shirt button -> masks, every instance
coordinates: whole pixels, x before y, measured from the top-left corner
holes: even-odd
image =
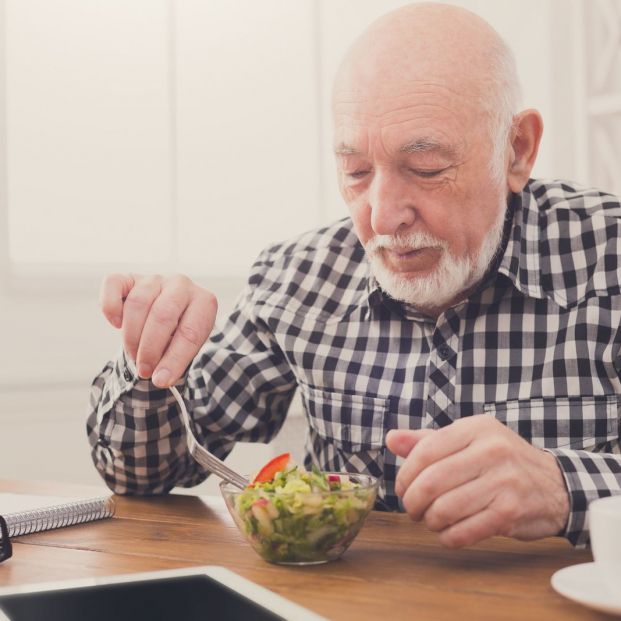
[[[128,368],[125,368],[123,375],[124,379],[128,382],[129,382],[133,381],[133,377],[132,374]]]
[[[449,346],[445,344],[443,344],[438,347],[438,353],[439,357],[443,360],[447,360],[450,356],[451,354],[451,350]]]

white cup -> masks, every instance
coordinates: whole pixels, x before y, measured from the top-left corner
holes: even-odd
[[[599,575],[608,588],[610,594],[621,602],[621,495],[596,499],[589,504],[588,513],[591,548]]]

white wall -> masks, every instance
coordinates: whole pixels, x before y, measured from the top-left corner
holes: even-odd
[[[332,75],[346,46],[375,16],[404,3],[391,0],[96,0],[0,0],[5,27],[0,57],[0,129],[0,138],[6,135],[6,152],[0,151],[0,184],[7,174],[0,196],[0,233],[6,240],[0,259],[0,333],[4,355],[0,365],[0,476],[55,479],[82,482],[96,481],[83,429],[90,380],[119,346],[118,334],[106,325],[96,306],[101,274],[113,269],[185,271],[217,293],[224,313],[230,307],[252,258],[266,244],[346,214],[336,189],[331,150],[329,97]],[[514,49],[524,89],[524,104],[541,110],[547,127],[535,173],[546,176],[572,177],[576,168],[574,135],[583,131],[573,120],[576,73],[568,64],[572,47],[572,11],[582,0],[464,0],[456,2],[486,17]],[[276,447],[237,448],[232,460],[241,470],[251,470],[269,454],[288,445],[304,425],[294,419]],[[32,442],[43,458],[32,461],[24,449]],[[7,212],[13,227],[8,237]]]

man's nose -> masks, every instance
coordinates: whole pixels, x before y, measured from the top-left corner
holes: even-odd
[[[371,210],[371,226],[376,235],[394,235],[401,231],[407,230],[415,221],[417,217],[416,211],[403,181],[396,175],[379,171],[375,175],[369,189],[368,199]]]

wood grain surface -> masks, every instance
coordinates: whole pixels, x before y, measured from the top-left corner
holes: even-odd
[[[448,550],[437,543],[436,536],[404,515],[372,512],[354,543],[339,561],[315,567],[281,567],[264,562],[252,549],[238,531],[220,498],[173,495],[142,498],[116,497],[116,515],[111,519],[22,537],[14,540],[14,557],[0,565],[0,586],[214,564],[223,566],[332,620],[412,619],[500,621],[505,620],[601,620],[611,618],[568,601],[554,592],[549,583],[553,573],[564,566],[592,561],[590,551],[574,549],[559,537],[526,543],[498,537],[464,550]],[[39,482],[0,481],[0,491],[62,495],[96,494],[106,490]]]

